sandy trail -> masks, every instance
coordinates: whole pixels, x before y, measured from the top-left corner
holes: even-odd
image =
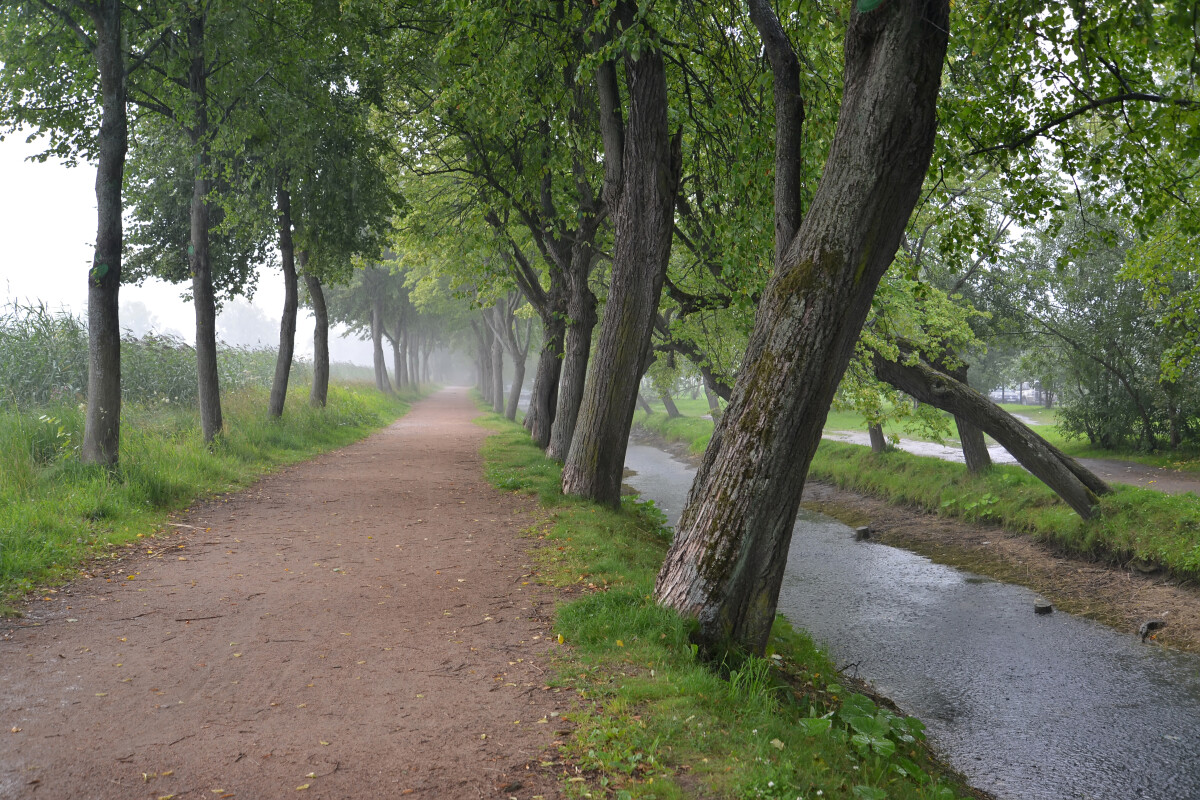
[[[26,617],[0,626],[0,798],[394,798],[558,797],[555,778],[538,763],[554,759],[551,749],[568,696],[543,688],[550,669],[549,595],[534,587],[520,531],[531,522],[522,501],[485,485],[478,450],[486,432],[469,422],[477,413],[464,390],[447,390],[421,402],[401,421],[362,442],[269,476],[246,491],[201,505],[183,518],[179,536],[145,542],[140,552],[31,606]]]

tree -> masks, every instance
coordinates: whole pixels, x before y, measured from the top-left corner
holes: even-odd
[[[611,24],[623,58],[629,112],[627,122],[621,108],[616,65],[612,60],[602,62],[596,74],[605,160],[604,201],[614,220],[614,254],[607,301],[596,351],[584,385],[583,400],[562,475],[563,493],[582,496],[609,505],[618,506],[628,433],[636,407],[637,390],[645,365],[671,247],[675,198],[679,180],[681,153],[679,135],[672,137],[668,124],[666,72],[658,33],[633,1],[617,2]]]
[[[6,66],[0,73],[0,120],[19,126],[22,122],[51,135],[51,151],[72,159],[79,155],[96,159],[97,234],[92,266],[88,274],[88,405],[80,457],[83,462],[112,466],[118,462],[121,412],[119,290],[122,280],[122,190],[128,141],[127,82],[131,68],[127,51],[127,11],[121,0],[67,0],[60,2],[9,2],[0,7],[0,57]],[[154,45],[134,55],[141,59]],[[93,103],[98,90],[100,103]]]
[[[849,360],[876,287],[895,254],[929,164],[936,125],[935,109],[949,27],[948,3],[915,1],[855,5],[846,34],[843,95],[837,128],[815,197],[803,216],[798,202],[801,165],[794,149],[776,148],[776,269],[762,299],[732,399],[714,433],[655,588],[658,601],[699,620],[698,640],[709,655],[716,656],[734,647],[762,653],[772,623],[801,488],[837,384]],[[796,53],[766,0],[753,0],[750,7],[777,82],[786,80]],[[794,105],[776,105],[776,141],[791,139],[802,122]]]

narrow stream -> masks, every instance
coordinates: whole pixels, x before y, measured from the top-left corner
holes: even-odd
[[[923,719],[938,750],[977,787],[1012,800],[1128,800],[1197,800],[1200,796],[1200,657],[1140,643],[1136,637],[1059,611],[1044,617],[1033,614],[1033,592],[937,564],[910,552],[871,542],[854,542],[852,531],[840,522],[802,509],[796,524],[779,604],[781,612],[829,648],[839,666],[871,683],[908,713]],[[660,506],[674,525],[684,504],[695,470],[656,448],[630,444],[625,466],[637,473],[625,481]]]

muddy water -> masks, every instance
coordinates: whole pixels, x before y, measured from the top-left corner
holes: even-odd
[[[872,542],[855,542],[849,528],[830,518],[800,510],[780,600],[780,611],[828,647],[839,665],[869,681],[911,715],[921,717],[939,751],[977,787],[1013,800],[1126,800],[1130,798],[1193,800],[1200,798],[1200,657],[1167,651],[1093,622],[1061,613],[1035,616],[1033,592],[936,564],[916,554]],[[674,524],[685,501],[694,470],[657,449],[630,444],[625,466],[637,473],[625,481],[658,504]]]

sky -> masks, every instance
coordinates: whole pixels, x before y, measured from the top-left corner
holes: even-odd
[[[94,188],[95,166],[83,163],[73,169],[55,158],[42,163],[26,160],[40,151],[37,142],[27,144],[23,133],[15,133],[0,140],[0,307],[7,308],[14,302],[27,303],[41,302],[52,309],[66,309],[78,315],[86,315],[87,273],[91,265],[97,221]],[[194,341],[194,311],[190,302],[181,299],[182,287],[155,280],[142,285],[124,285],[120,292],[122,325],[141,335],[148,326],[161,333],[172,333],[190,342]],[[234,344],[277,344],[279,322],[284,294],[280,270],[262,271],[252,301],[229,304],[218,318],[218,336]],[[334,337],[330,340],[331,360],[371,365],[370,342]],[[297,330],[296,352],[299,357],[312,357],[312,316],[302,308]]]

